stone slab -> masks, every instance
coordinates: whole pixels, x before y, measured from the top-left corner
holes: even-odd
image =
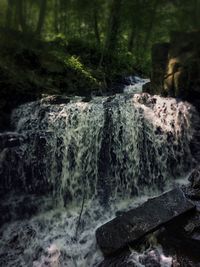
[[[130,244],[138,243],[137,242],[146,235],[158,229],[168,223],[174,221],[182,215],[186,214],[195,209],[195,205],[186,198],[182,190],[178,188],[176,188],[161,195],[157,197],[150,199],[142,205],[119,216],[102,226],[97,229],[96,234],[97,243],[105,256],[111,255]]]

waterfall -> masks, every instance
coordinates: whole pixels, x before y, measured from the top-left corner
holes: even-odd
[[[79,97],[70,98],[64,97],[49,96],[37,101],[25,104],[14,110],[11,118],[12,122],[13,132],[8,135],[17,137],[17,143],[9,147],[5,145],[0,154],[0,190],[5,194],[12,191],[14,195],[32,195],[40,198],[45,197],[56,203],[54,208],[46,211],[40,207],[41,214],[28,220],[15,221],[7,224],[0,232],[2,239],[0,245],[10,243],[14,237],[15,247],[0,248],[0,255],[4,266],[29,266],[43,267],[49,260],[49,266],[97,266],[101,257],[96,247],[93,234],[97,226],[113,217],[117,210],[127,208],[134,198],[134,205],[138,205],[136,200],[164,190],[169,185],[186,176],[196,164],[196,160],[192,153],[191,144],[195,139],[197,119],[197,115],[193,106],[188,103],[174,99],[155,96],[140,92],[142,83],[127,87],[124,94],[117,94],[113,96],[94,97],[89,101]],[[77,239],[74,238],[78,217],[82,200],[85,199],[82,219]],[[17,246],[27,256],[15,258],[17,254]],[[5,265],[5,256],[8,261]]]
[[[23,105],[13,112],[12,121],[16,132],[20,134],[23,140],[21,145],[4,151],[4,158],[1,168],[2,180],[5,188],[11,189],[12,187],[35,193],[51,191],[54,196],[60,196],[66,203],[75,200],[79,201],[84,189],[88,198],[99,196],[106,201],[110,198],[125,197],[125,198],[141,194],[147,188],[163,188],[166,182],[185,175],[193,164],[190,148],[190,142],[193,136],[192,115],[192,108],[189,104],[170,99],[163,99],[157,96],[153,97],[147,94],[136,94],[132,95],[118,95],[110,97],[96,98],[89,102],[84,102],[80,99],[72,100],[66,104],[51,104],[51,96],[39,101]]]

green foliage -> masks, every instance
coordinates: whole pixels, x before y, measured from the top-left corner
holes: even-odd
[[[92,77],[91,73],[87,70],[86,70],[85,66],[81,63],[79,59],[74,56],[69,56],[71,57],[67,57],[64,61],[67,67],[71,68],[82,74],[93,82],[97,82],[95,78],[93,77]]]
[[[15,60],[13,64],[16,69],[20,67],[26,77],[29,77],[28,81],[40,90],[44,86],[45,90],[62,92],[78,94],[85,94],[83,87],[91,88],[87,90],[107,90],[122,77],[137,72],[149,77],[151,70],[151,47],[154,43],[168,41],[171,30],[192,30],[200,27],[199,16],[200,4],[198,0],[178,0],[174,1],[162,0],[143,1],[139,0],[98,0],[94,1],[82,0],[2,0],[0,4],[1,15],[0,24],[12,37],[1,39],[1,43],[5,42],[4,50],[8,61],[12,61],[11,54]],[[43,77],[42,73],[49,77]]]
[[[38,98],[43,94],[91,95],[92,91],[110,93],[112,87],[125,76],[137,74],[150,76],[151,70],[151,48],[154,43],[161,42],[168,42],[171,31],[188,31],[200,29],[200,0],[194,0],[86,0],[0,0],[0,114],[9,114],[9,109],[18,104]]]

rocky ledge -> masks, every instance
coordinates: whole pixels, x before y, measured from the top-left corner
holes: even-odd
[[[139,207],[123,213],[119,216],[97,229],[96,234],[97,243],[104,255],[105,259],[100,265],[100,267],[122,266],[125,267],[138,266],[129,258],[133,256],[133,250],[140,252],[144,250],[145,243],[150,236],[156,233],[157,242],[162,245],[165,255],[173,255],[174,258],[170,266],[200,266],[200,257],[199,253],[200,245],[200,169],[196,168],[191,174],[189,178],[190,184],[186,187],[176,188],[157,197],[150,199]],[[162,266],[160,256],[153,252],[148,251],[143,253],[140,259],[141,266]],[[156,254],[152,257],[152,253]]]

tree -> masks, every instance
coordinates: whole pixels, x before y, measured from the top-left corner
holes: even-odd
[[[122,0],[112,0],[111,6],[110,7],[110,11],[107,29],[107,31],[105,43],[105,49],[106,53],[110,53],[111,51],[115,51],[115,50],[117,46],[119,35],[120,30],[121,16]]]
[[[24,32],[28,32],[27,31],[26,19],[24,9],[25,11],[24,4],[24,0],[16,0],[16,2],[17,8],[16,8],[18,16],[18,21],[22,31]]]
[[[100,45],[101,40],[100,40],[99,25],[98,23],[100,22],[98,22],[99,16],[97,4],[96,6],[94,2],[93,3],[93,27],[96,40],[97,44]]]
[[[44,25],[46,13],[47,5],[47,0],[33,1],[35,0],[24,1],[26,0],[16,0],[16,8],[19,26],[20,26],[21,30],[25,33],[31,32],[37,35],[41,35],[41,32]],[[35,18],[35,22],[36,20],[37,22],[35,26],[35,29],[31,27],[30,23],[30,19],[27,15],[28,11],[28,9],[30,13],[31,6],[32,4],[36,4],[38,12],[37,11],[38,17]]]
[[[140,2],[140,0],[135,0],[137,1],[129,1],[129,5],[127,6],[128,10],[127,15],[128,15],[129,23],[128,22],[129,29],[128,46],[128,51],[133,52],[136,41],[138,34],[140,25],[142,6]]]
[[[7,0],[7,4],[6,19],[5,25],[7,28],[11,28],[12,24],[13,14],[13,0]]]
[[[103,62],[105,54],[110,55],[108,54],[113,54],[116,50],[118,42],[119,34],[120,30],[121,18],[121,14],[122,0],[112,0],[109,10],[109,14],[107,28],[107,32],[105,37],[105,41],[99,65],[101,66]]]
[[[35,32],[37,35],[41,35],[41,32],[44,25],[46,10],[47,1],[45,0],[40,0],[40,6],[39,17],[36,30]]]

